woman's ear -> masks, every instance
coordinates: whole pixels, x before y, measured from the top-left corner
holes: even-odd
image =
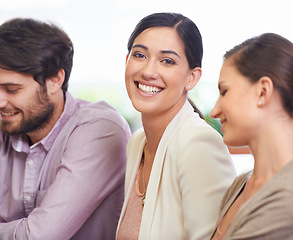
[[[65,73],[64,69],[59,69],[59,70],[56,76],[53,77],[46,80],[46,83],[48,94],[52,94],[52,95],[57,92],[57,91],[61,89],[62,91],[62,86],[65,79]]]
[[[193,89],[199,81],[200,77],[201,77],[202,71],[200,67],[197,67],[195,68],[191,71],[190,76],[187,82],[186,81],[185,89],[188,91]]]
[[[257,105],[260,107],[268,103],[272,96],[274,88],[273,82],[272,82],[271,78],[270,78],[266,76],[262,76],[257,83],[257,93],[258,97],[257,101]]]

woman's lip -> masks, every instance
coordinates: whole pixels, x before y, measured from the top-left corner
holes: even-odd
[[[226,120],[220,120],[221,126],[222,124],[221,128],[220,128],[222,133],[224,133],[224,131]]]
[[[220,129],[222,133],[224,133],[223,129],[224,131],[224,126],[220,126],[222,127]]]
[[[151,82],[137,81],[135,81],[135,83],[138,87],[139,84],[146,86],[152,87],[160,89],[162,89],[164,88],[160,86]]]
[[[163,92],[163,88],[162,88],[158,86],[147,84],[142,83],[140,82],[136,82],[136,84],[137,88],[145,94],[148,95],[152,95],[160,93],[162,90]]]
[[[226,121],[225,119],[221,119],[220,122],[223,126],[223,123],[227,122]]]

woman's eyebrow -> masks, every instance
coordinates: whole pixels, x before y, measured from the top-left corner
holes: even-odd
[[[164,54],[171,54],[175,55],[180,58],[179,54],[174,51],[170,50],[162,50],[161,53]],[[131,48],[142,48],[148,50],[148,47],[145,46],[141,44],[136,44]]]
[[[169,50],[162,50],[161,53],[166,54],[171,54],[175,55],[180,58],[179,53],[178,55],[175,51]]]
[[[220,90],[223,88],[223,84],[225,87],[225,81],[219,81],[218,84],[218,89]]]
[[[145,46],[141,44],[136,44],[131,47],[133,48],[142,48],[147,50],[149,49]]]

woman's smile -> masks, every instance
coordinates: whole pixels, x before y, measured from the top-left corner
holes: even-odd
[[[139,90],[141,90],[144,94],[149,95],[154,95],[160,93],[162,90],[163,92],[163,89],[155,86],[151,86],[140,83],[137,82],[137,86]]]

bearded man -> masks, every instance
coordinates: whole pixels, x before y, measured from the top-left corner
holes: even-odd
[[[124,176],[126,157],[126,146],[130,133],[129,126],[116,110],[104,102],[91,103],[86,101],[74,98],[67,90],[70,73],[72,68],[73,48],[72,42],[64,31],[55,25],[27,18],[18,18],[7,21],[0,26],[0,187],[0,239],[28,239],[55,240],[78,239],[82,240],[99,239],[114,239],[117,224],[122,205],[124,193]]]

